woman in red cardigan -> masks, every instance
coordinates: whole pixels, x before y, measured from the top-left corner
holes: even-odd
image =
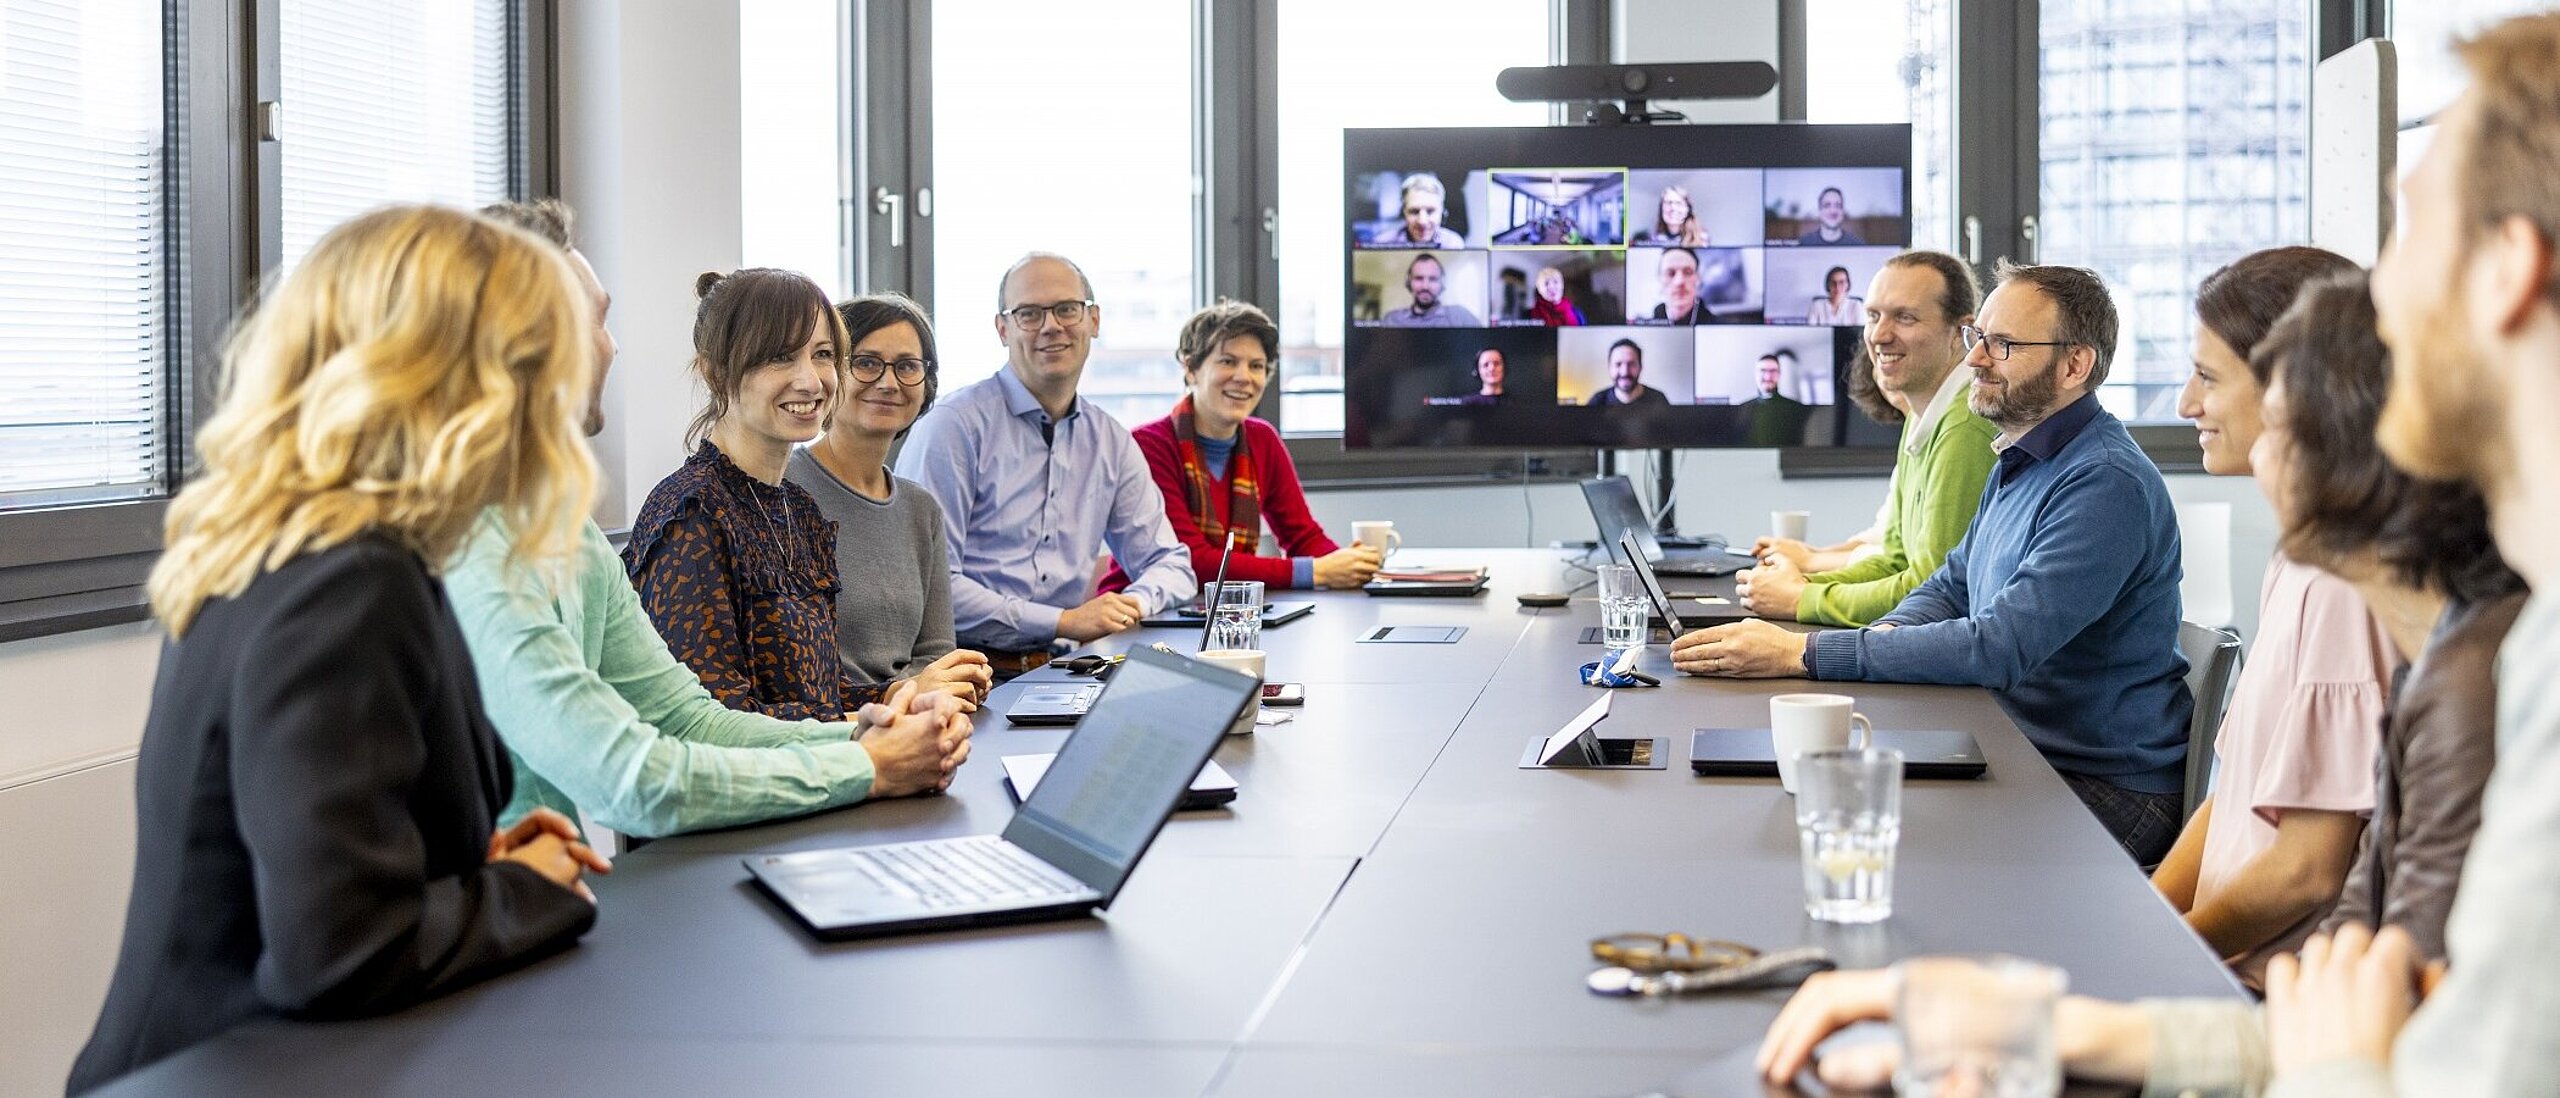
[[[1175,533],[1192,552],[1194,570],[1204,581],[1218,574],[1221,548],[1230,529],[1236,537],[1226,575],[1231,580],[1259,580],[1271,588],[1354,588],[1369,581],[1382,563],[1378,551],[1365,546],[1340,547],[1326,535],[1309,510],[1291,460],[1275,427],[1251,414],[1277,370],[1278,331],[1271,320],[1254,305],[1223,300],[1194,314],[1184,325],[1177,346],[1187,391],[1168,417],[1136,427],[1132,432],[1154,475]],[[1259,556],[1263,521],[1267,520],[1286,556]],[[1114,564],[1100,588],[1107,593],[1125,587],[1129,578]]]

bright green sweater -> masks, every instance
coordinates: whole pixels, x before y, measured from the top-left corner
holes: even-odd
[[[444,580],[476,667],[484,706],[515,767],[514,792],[499,822],[508,825],[541,805],[629,834],[648,837],[755,822],[857,802],[869,795],[874,772],[867,752],[850,738],[851,724],[790,722],[728,709],[708,693],[695,673],[674,659],[642,609],[613,548],[593,522],[587,522],[572,573],[559,591],[506,560],[512,536],[494,509],[483,514]]]
[[[1969,527],[1996,459],[1992,444],[1997,429],[1967,407],[1960,393],[1932,425],[1930,436],[1913,451],[1909,422],[1892,478],[1882,550],[1837,570],[1809,575],[1799,598],[1796,616],[1800,622],[1839,626],[1864,626],[1892,611],[1902,599],[1935,571]]]

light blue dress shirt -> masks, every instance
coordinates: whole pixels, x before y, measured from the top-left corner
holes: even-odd
[[[1176,538],[1146,462],[1127,428],[1079,396],[1068,415],[1054,422],[1009,368],[944,398],[914,426],[897,461],[895,474],[924,485],[941,503],[949,546],[952,612],[960,645],[1012,651],[1041,648],[1057,638],[1061,612],[1091,599],[1097,586],[1099,557],[1105,546],[1134,580],[1126,590],[1150,615],[1190,598],[1198,588],[1189,552]],[[1055,439],[1044,439],[1043,425],[1052,426]]]

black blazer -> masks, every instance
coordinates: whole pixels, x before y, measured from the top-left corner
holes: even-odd
[[[442,587],[414,553],[371,535],[294,561],[253,581],[239,597],[208,601],[183,639],[165,645],[137,765],[138,852],[119,960],[100,1018],[68,1081],[77,1094],[247,1021],[263,1017],[338,1018],[392,1012],[567,946],[593,923],[592,905],[519,864],[486,862],[495,816],[511,795],[512,769],[482,709],[472,664]]]

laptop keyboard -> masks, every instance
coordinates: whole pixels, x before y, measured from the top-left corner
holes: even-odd
[[[951,908],[1072,896],[1090,891],[1084,884],[991,835],[970,838],[869,848],[853,851],[855,864],[886,886],[910,892],[931,908]]]

